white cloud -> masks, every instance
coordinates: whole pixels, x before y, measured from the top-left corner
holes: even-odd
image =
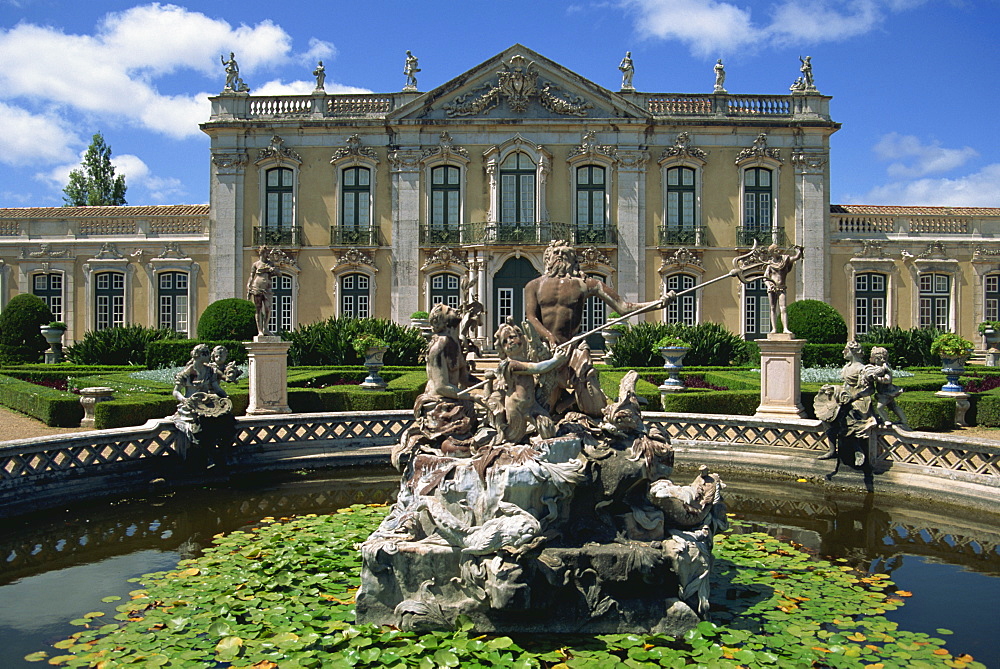
[[[156,79],[182,70],[216,78],[221,91],[225,74],[219,56],[236,50],[243,78],[255,89],[250,73],[292,61],[291,37],[271,21],[236,26],[178,6],[154,3],[107,15],[92,35],[70,35],[56,28],[23,22],[7,30],[0,30],[0,99],[21,99],[31,104],[84,113],[93,118],[122,122],[177,138],[200,136],[198,124],[209,117],[208,93],[172,95],[159,91]],[[311,40],[308,55],[336,53],[331,43]],[[65,160],[65,154],[52,159]],[[30,143],[31,132],[24,135]]]
[[[71,147],[79,145],[80,141],[62,119],[52,115],[34,114],[24,109],[0,102],[0,118],[4,118],[4,130],[0,135],[0,161],[9,165],[44,164],[71,159],[75,152]]]
[[[332,43],[314,38],[309,39],[309,49],[300,56],[299,61],[308,65],[314,64],[319,60],[334,58],[337,54],[336,48]]]
[[[117,175],[124,175],[127,187],[126,200],[139,189],[148,193],[151,199],[157,202],[168,202],[184,195],[186,191],[181,180],[171,177],[161,177],[154,175],[147,164],[138,156],[131,154],[112,155],[111,161]],[[79,154],[77,161],[59,165],[44,172],[36,173],[35,179],[46,183],[55,191],[60,191],[68,184],[70,171],[79,169],[86,150]]]
[[[873,203],[903,206],[935,206],[1000,207],[1000,163],[994,163],[984,167],[976,172],[962,177],[934,179],[929,178],[892,183],[872,189],[861,198],[848,198],[849,201],[869,204]]]
[[[890,133],[881,138],[874,148],[877,157],[883,161],[894,161],[886,168],[889,176],[896,179],[923,177],[931,174],[942,173],[958,168],[979,155],[977,151],[970,147],[955,149],[943,148],[937,140],[925,145],[916,136]]]
[[[753,18],[750,9],[735,3],[710,0],[622,0],[620,5],[636,13],[636,29],[641,36],[676,40],[688,45],[694,54],[702,57],[728,53],[744,48],[762,45],[802,45],[836,41],[870,32],[884,20],[887,11],[903,11],[922,3],[926,0],[783,0],[773,3],[765,10],[766,16]]]

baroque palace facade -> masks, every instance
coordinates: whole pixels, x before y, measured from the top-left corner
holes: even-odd
[[[651,300],[670,289],[681,291],[726,273],[753,244],[802,245],[805,254],[791,278],[789,299],[825,300],[845,315],[853,334],[875,325],[936,326],[973,338],[978,321],[1000,319],[1000,209],[830,205],[830,138],[840,127],[830,116],[830,101],[806,77],[784,95],[737,95],[726,92],[718,66],[715,90],[705,94],[644,93],[633,90],[629,71],[617,93],[602,87],[518,44],[428,92],[419,92],[412,77],[402,92],[382,94],[326,94],[320,78],[312,95],[256,96],[234,83],[212,99],[212,117],[200,127],[211,137],[210,205],[0,209],[0,303],[21,292],[36,292],[70,328],[67,340],[79,339],[85,331],[129,322],[170,327],[193,334],[199,312],[212,300],[244,296],[247,273],[260,244],[278,249],[282,274],[274,280],[276,330],[337,316],[383,317],[406,323],[412,312],[476,297],[489,316],[479,336],[490,346],[495,327],[507,317],[522,318],[522,287],[542,271],[542,252],[551,240],[566,239],[577,248],[584,272],[600,277],[631,301]],[[770,330],[767,296],[758,281],[745,286],[733,278],[690,293],[650,319],[721,323],[750,339]],[[603,303],[588,304],[585,327],[599,325],[606,318]]]

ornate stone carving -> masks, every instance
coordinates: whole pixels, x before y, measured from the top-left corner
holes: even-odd
[[[359,134],[354,134],[346,139],[347,146],[337,149],[333,154],[330,162],[332,163],[348,157],[363,157],[378,162],[376,151],[372,148],[362,146]]]
[[[599,267],[609,267],[613,269],[612,261],[598,248],[591,246],[577,252],[580,266],[583,269],[596,269]]]
[[[767,133],[760,133],[753,143],[752,147],[742,150],[737,156],[735,163],[738,164],[748,159],[761,158],[769,158],[781,163],[780,152],[778,148],[767,148]]]
[[[426,271],[433,268],[447,268],[454,264],[464,267],[468,267],[468,253],[461,250],[456,250],[449,247],[440,247],[434,251],[421,267],[421,271]]]
[[[944,243],[940,241],[933,241],[928,244],[925,250],[918,255],[917,258],[922,259],[949,259]]]
[[[645,170],[645,165],[650,159],[649,153],[645,151],[625,150],[615,150],[615,158],[619,161],[621,169],[640,171]]]
[[[391,151],[388,156],[389,162],[394,172],[411,172],[419,170],[421,157],[420,151],[404,149],[400,150]]]
[[[665,148],[660,157],[660,161],[670,158],[684,158],[689,157],[704,161],[707,157],[707,152],[701,149],[689,145],[690,140],[690,136],[688,132],[682,132],[677,135],[674,145],[669,147]]]
[[[218,174],[236,174],[242,171],[249,162],[249,156],[244,152],[219,152],[212,154],[212,162],[216,166]]]
[[[884,247],[882,243],[874,240],[861,240],[862,248],[856,255],[857,258],[863,258],[884,259],[888,257],[885,252]]]
[[[981,245],[977,245],[974,250],[972,261],[975,262],[995,262],[1000,256],[1000,248],[988,248]]]
[[[583,134],[581,144],[572,150],[567,157],[571,159],[577,156],[584,155],[588,157],[592,157],[598,154],[615,160],[615,147],[612,145],[603,145],[596,143],[596,131],[588,131]]]
[[[53,249],[52,245],[48,243],[40,243],[38,251],[28,251],[25,247],[21,249],[20,259],[37,258],[56,259],[69,258],[70,254],[68,249],[61,249],[57,250]]]
[[[175,242],[169,242],[164,245],[163,251],[155,258],[164,259],[187,259],[188,257],[181,249],[179,243]],[[142,253],[142,249],[137,249],[140,259]]]
[[[817,151],[809,151],[798,149],[792,153],[791,160],[798,174],[822,174],[828,162],[828,153]]]
[[[661,275],[680,267],[691,266],[703,268],[703,263],[701,255],[686,248],[680,248],[672,253],[661,253],[661,264],[658,271]]]
[[[366,252],[354,247],[350,247],[340,256],[333,270],[348,269],[357,269],[364,268],[369,269],[374,272],[378,272],[378,268],[375,265],[374,259]]]
[[[464,148],[454,146],[452,137],[447,131],[440,133],[440,141],[438,146],[423,150],[423,159],[427,159],[433,157],[439,157],[446,160],[453,157],[458,157],[468,160],[468,151]]]
[[[523,55],[515,54],[508,63],[501,63],[503,69],[497,72],[497,85],[487,82],[463,95],[456,97],[451,104],[443,105],[446,113],[449,117],[478,115],[489,112],[499,104],[501,98],[505,99],[513,113],[524,113],[533,97],[544,107],[554,113],[564,115],[584,116],[593,105],[579,96],[562,97],[555,94],[558,89],[551,82],[543,82],[542,89],[538,88],[538,73],[533,62],[527,62]]]
[[[121,253],[120,253],[115,244],[106,241],[93,259],[98,260],[124,260],[127,258]]]
[[[275,135],[271,138],[269,146],[262,149],[258,152],[256,163],[259,164],[262,162],[275,160],[279,162],[284,161],[289,161],[301,164],[302,160],[300,156],[294,151],[284,145],[284,141],[279,135]]]

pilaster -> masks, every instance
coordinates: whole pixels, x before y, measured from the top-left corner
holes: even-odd
[[[212,261],[208,275],[208,303],[221,299],[243,296],[243,243],[244,217],[243,196],[245,169],[249,161],[247,154],[242,151],[213,151],[210,188],[210,224],[209,250]]]
[[[391,319],[399,323],[408,322],[409,315],[419,308],[419,245],[415,242],[419,237],[420,192],[419,185],[421,151],[415,150],[393,150],[389,155],[392,196],[392,242],[391,253],[392,263],[391,286]]]
[[[617,221],[619,245],[617,254],[618,272],[618,284],[617,291],[626,300],[637,302],[645,299],[644,274],[642,270],[645,250],[645,185],[646,165],[650,157],[647,152],[639,150],[620,150],[615,153],[618,161],[618,192]]]
[[[809,299],[829,302],[830,271],[828,254],[829,244],[829,219],[830,203],[828,166],[829,158],[828,151],[817,149],[800,149],[793,152],[792,161],[795,172],[795,240],[804,249],[800,270],[796,278],[795,300]]]

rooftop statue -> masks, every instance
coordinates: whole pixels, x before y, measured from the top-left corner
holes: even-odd
[[[621,88],[623,91],[628,90],[634,90],[633,82],[634,70],[634,66],[630,51],[627,51],[618,68],[622,73],[622,81]]]
[[[403,91],[418,91],[416,73],[421,71],[418,66],[418,60],[408,49],[406,56],[403,73],[406,77],[406,80]]]
[[[231,52],[228,61],[223,54],[220,58],[223,66],[225,66],[226,80],[223,91],[242,92],[248,92],[249,88],[239,76],[239,67],[235,57],[234,52]]]
[[[269,322],[271,317],[273,300],[272,277],[279,273],[279,267],[270,260],[272,250],[265,246],[261,246],[258,250],[258,260],[251,265],[247,286],[247,299],[254,303],[258,336],[268,336],[272,334],[269,330]]]
[[[724,82],[725,84],[726,75],[722,59],[718,59],[716,65],[714,66],[715,76],[714,93],[725,93]]]
[[[321,59],[312,74],[316,77],[316,84],[315,91],[325,91],[325,68]]]

